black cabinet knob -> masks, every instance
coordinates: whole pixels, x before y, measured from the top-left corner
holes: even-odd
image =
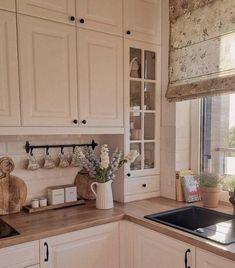
[[[73,122],[75,124],[79,123],[78,122],[78,120],[74,119]]]
[[[86,124],[88,122],[85,120],[80,121],[83,123],[81,124]]]
[[[129,177],[132,175],[129,173],[125,174]]]
[[[70,19],[71,21],[75,21],[75,17],[73,16],[71,16]]]
[[[127,30],[126,33],[127,35],[131,35],[131,31],[129,30]]]
[[[145,188],[146,188],[146,184],[142,184],[142,187]]]
[[[82,17],[80,20],[80,24],[81,22],[83,24],[85,21]]]

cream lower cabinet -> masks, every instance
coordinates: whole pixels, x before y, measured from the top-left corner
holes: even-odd
[[[16,21],[16,14],[5,11],[0,11],[0,126],[20,126],[20,113],[19,90],[18,68],[17,49],[17,44]],[[0,8],[2,3],[4,1],[0,1]]]
[[[40,241],[41,263],[41,268],[63,268],[67,267],[72,268],[119,268],[119,223],[111,223],[82,230],[44,239]]]
[[[86,123],[82,126],[89,127],[123,127],[123,47],[122,38],[102,33],[82,29],[78,29],[77,37],[78,55],[78,61],[79,65],[78,70],[79,106],[79,113],[80,121]]]
[[[34,242],[30,242],[17,245],[4,248],[0,249],[0,268],[24,268],[28,267],[33,268],[39,268],[39,241],[32,241]]]
[[[122,245],[126,245],[125,250],[121,251],[121,268],[169,268],[171,267],[178,268],[186,267],[195,268],[195,247],[163,235],[156,232],[140,226],[129,222],[125,222],[122,231],[123,235],[121,238],[121,249]],[[187,258],[187,266],[185,266],[185,255]]]
[[[235,266],[235,262],[231,261],[216,255],[211,253],[197,248],[196,251],[196,268],[234,268]]]
[[[19,60],[22,119],[22,126],[74,126],[73,120],[77,119],[77,82],[76,59],[76,34],[75,27],[23,15],[18,15]]]

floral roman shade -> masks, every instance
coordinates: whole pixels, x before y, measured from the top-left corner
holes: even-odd
[[[235,0],[170,0],[170,23],[171,27],[170,34],[170,49],[169,72],[170,78],[168,89],[166,96],[169,101],[178,101],[206,96],[215,95],[231,92],[235,92]]]

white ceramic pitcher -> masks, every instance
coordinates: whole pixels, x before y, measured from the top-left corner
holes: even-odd
[[[112,180],[110,180],[104,183],[93,182],[91,185],[91,189],[92,191],[96,197],[96,208],[99,209],[108,209],[113,208],[113,197],[111,185],[112,184]]]

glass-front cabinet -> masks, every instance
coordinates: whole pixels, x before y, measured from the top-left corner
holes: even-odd
[[[133,163],[126,167],[126,173],[127,177],[135,177],[158,174],[160,173],[160,163],[159,159],[160,149],[160,120],[161,76],[160,67],[161,61],[160,48],[159,46],[151,45],[141,42],[129,41],[126,40],[125,45],[125,60],[130,59],[125,64],[125,81],[126,121],[125,128],[126,126],[125,148],[127,152],[131,150],[137,150],[140,155]]]

